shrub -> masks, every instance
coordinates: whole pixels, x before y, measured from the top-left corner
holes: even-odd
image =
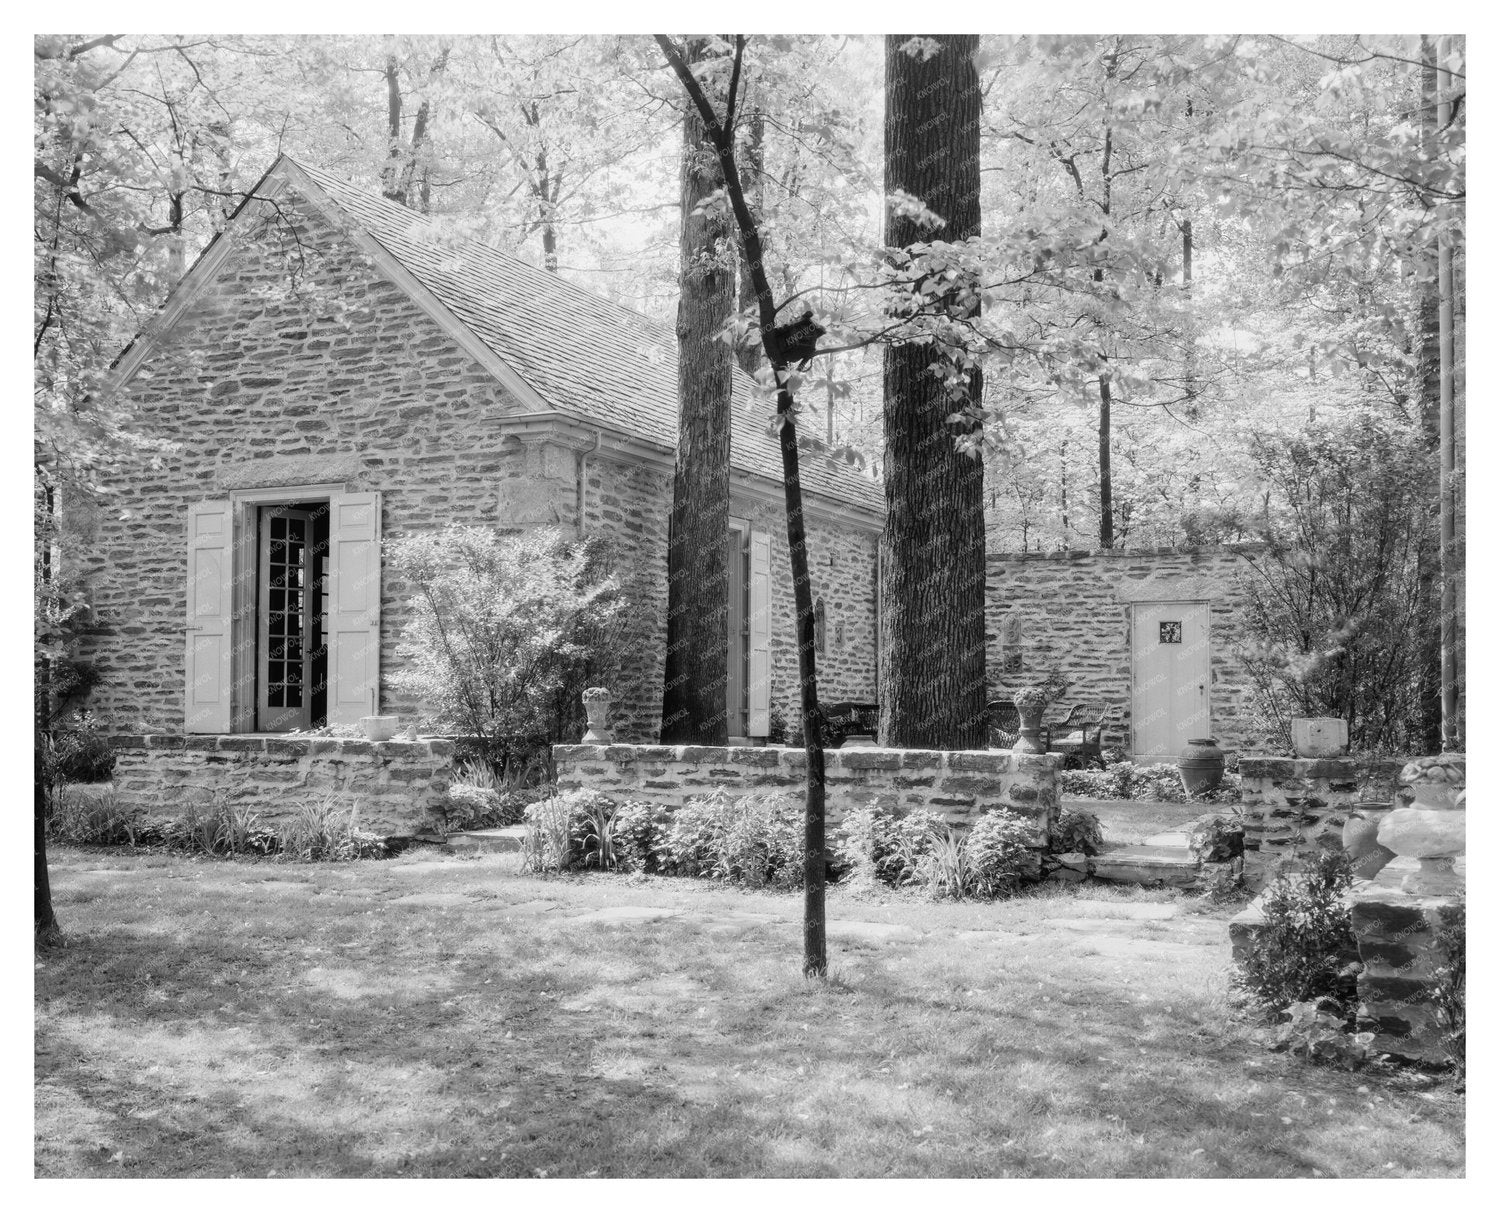
[[[522,769],[551,742],[575,739],[584,722],[580,694],[610,660],[625,607],[607,545],[597,539],[573,539],[552,528],[506,538],[487,528],[450,526],[439,532],[411,536],[390,543],[387,560],[395,575],[414,589],[411,619],[400,640],[401,667],[392,684],[429,704],[439,727],[472,737],[480,758],[503,774]]]
[[[1323,852],[1307,872],[1279,873],[1268,888],[1263,905],[1264,923],[1240,966],[1238,982],[1267,1012],[1282,1012],[1293,1004],[1328,1002],[1339,1008],[1345,1021],[1351,1023],[1357,999],[1355,978],[1359,970],[1357,946],[1351,929],[1350,912],[1341,899],[1353,880],[1348,860],[1342,851]]]
[[[1053,829],[1050,850],[1055,853],[1069,853],[1080,852],[1087,855],[1097,855],[1102,848],[1104,835],[1103,827],[1097,815],[1087,810],[1064,807],[1059,814]]]
[[[260,822],[259,817],[248,806],[232,804],[226,795],[219,793],[206,802],[189,802],[180,815],[160,823],[160,841],[167,846],[213,855],[272,854],[281,843],[275,831]]]
[[[993,898],[1014,893],[1025,881],[1037,875],[1037,860],[1027,841],[1031,833],[1031,824],[1025,816],[1003,809],[987,811],[974,822],[965,840],[972,892],[979,897]]]
[[[517,791],[503,791],[493,788],[463,782],[451,784],[442,808],[443,830],[450,833],[466,830],[506,827],[521,824],[529,798]]]
[[[622,870],[655,873],[662,871],[663,849],[669,830],[670,815],[667,810],[657,805],[639,801],[622,804],[616,812],[613,830],[618,865]]]
[[[51,758],[53,780],[56,784],[105,782],[111,778],[116,760],[115,753],[99,730],[97,720],[89,713],[80,711],[72,714],[66,727],[56,729],[53,734]]]
[[[617,867],[618,857],[615,832],[618,810],[613,800],[597,795],[578,798],[570,808],[570,837],[574,844],[574,855],[582,866],[595,866],[603,871]]]
[[[659,868],[684,876],[699,876],[755,886],[799,883],[803,876],[802,809],[793,798],[780,794],[751,794],[735,800],[720,790],[691,800],[671,815],[659,851]]]

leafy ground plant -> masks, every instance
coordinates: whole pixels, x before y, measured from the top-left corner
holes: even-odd
[[[306,802],[278,828],[279,854],[283,859],[307,861],[338,861],[377,856],[385,854],[385,845],[379,837],[358,829],[358,800],[345,804],[341,796],[331,791],[319,799]]]

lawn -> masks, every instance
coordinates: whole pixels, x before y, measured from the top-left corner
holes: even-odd
[[[36,1174],[44,1176],[1449,1176],[1463,1173],[1463,1103],[1450,1087],[1308,1066],[1251,1044],[1225,999],[1227,909],[1202,914],[1168,894],[1057,891],[998,904],[933,904],[910,897],[830,890],[832,980],[823,985],[799,977],[798,896],[739,892],[681,880],[592,876],[549,880],[517,876],[511,856],[411,852],[394,861],[331,865],[228,862],[169,855],[60,848],[53,854],[56,906],[72,945],[36,962]]]

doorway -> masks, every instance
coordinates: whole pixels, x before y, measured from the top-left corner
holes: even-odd
[[[257,534],[256,687],[256,732],[285,732],[319,727],[327,723],[329,580],[328,576],[329,514],[327,502],[259,506]]]
[[[731,522],[726,562],[728,567],[728,653],[726,687],[726,725],[730,744],[747,744],[748,739],[750,619],[749,606],[749,528],[747,524]]]
[[[1211,676],[1209,605],[1204,602],[1154,602],[1133,604],[1132,636],[1132,749],[1137,758],[1162,761],[1178,757],[1190,738],[1211,735],[1209,687]]]

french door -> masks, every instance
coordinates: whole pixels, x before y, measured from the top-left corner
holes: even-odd
[[[258,671],[256,729],[262,732],[282,732],[309,728],[326,714],[326,530],[317,526],[317,515],[311,510],[276,505],[260,509],[257,632]]]

